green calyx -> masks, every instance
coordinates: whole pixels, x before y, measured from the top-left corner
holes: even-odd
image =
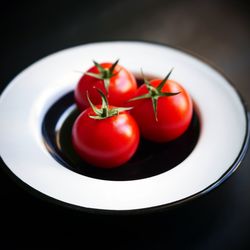
[[[99,73],[86,72],[85,74],[93,77],[104,81],[104,86],[107,93],[108,93],[108,91],[110,83],[110,79],[118,73],[114,73],[114,70],[119,61],[119,59],[115,61],[109,69],[103,68],[100,64],[95,61],[93,61],[94,65],[95,65],[99,72]]]
[[[125,111],[133,109],[130,107],[118,107],[110,108],[108,104],[108,101],[106,97],[103,92],[99,89],[97,89],[101,97],[102,101],[102,103],[101,108],[97,108],[90,100],[88,92],[87,93],[87,98],[92,109],[95,114],[94,116],[90,115],[88,116],[93,119],[100,120],[108,118],[114,116],[119,115],[119,113]]]
[[[149,99],[149,97],[152,101],[153,108],[156,121],[158,121],[157,112],[158,99],[161,97],[167,97],[176,95],[180,93],[181,92],[176,92],[172,93],[168,92],[162,92],[162,90],[173,70],[172,68],[169,73],[167,75],[160,83],[157,87],[152,86],[148,80],[145,77],[142,70],[141,71],[142,77],[143,75],[144,82],[147,88],[148,92],[148,93],[134,98],[130,99],[130,101],[134,101],[144,99]]]

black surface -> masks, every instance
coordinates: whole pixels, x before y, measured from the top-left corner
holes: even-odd
[[[249,9],[244,1],[163,1],[156,0],[134,1],[94,1],[64,1],[35,1],[31,3],[25,3],[21,1],[3,1],[1,5],[1,41],[0,53],[1,57],[0,80],[0,88],[3,89],[13,77],[26,67],[40,58],[58,50],[92,41],[128,39],[137,40],[147,40],[166,43],[176,46],[181,46],[209,59],[224,71],[233,81],[245,100],[249,104],[250,100],[249,79],[249,63],[250,57],[249,44],[250,40],[248,15]],[[80,212],[58,206],[37,198],[21,188],[9,176],[3,169],[1,162],[0,175],[1,222],[0,249],[18,249],[22,247],[35,249],[42,248],[74,248],[78,246],[85,248],[90,243],[92,248],[96,246],[112,249],[250,249],[249,233],[250,229],[250,180],[250,152],[248,151],[244,161],[236,172],[223,185],[206,195],[177,208],[151,214],[128,216],[98,215]]]

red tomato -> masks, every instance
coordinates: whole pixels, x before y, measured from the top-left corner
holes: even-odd
[[[159,96],[156,101],[157,102],[156,111],[157,113],[154,112],[152,98],[139,99],[134,101],[130,104],[135,107],[131,110],[131,114],[133,115],[137,122],[141,131],[142,136],[149,140],[157,142],[167,142],[175,139],[184,133],[188,127],[190,123],[192,118],[193,106],[192,101],[188,93],[181,85],[176,82],[172,80],[167,80],[165,84],[162,87],[160,93],[169,93],[171,96]],[[136,97],[144,95],[144,96],[150,93],[148,86],[144,84],[137,90]],[[156,90],[162,82],[162,80],[152,80],[149,84]],[[171,95],[171,93],[175,93],[175,95]]]
[[[111,168],[119,166],[126,162],[134,155],[139,143],[139,130],[137,125],[133,118],[127,112],[123,112],[116,116],[113,116],[106,119],[96,120],[89,117],[89,115],[94,115],[92,109],[88,108],[77,118],[74,124],[72,134],[72,140],[74,148],[81,158],[93,165],[105,168]]]
[[[74,96],[75,94],[75,100],[79,109],[82,110],[90,106],[86,97],[86,91],[88,91],[90,98],[94,104],[100,104],[101,98],[95,89],[96,87],[106,94],[110,105],[121,107],[127,106],[127,101],[134,96],[137,89],[137,84],[135,79],[133,75],[127,70],[123,67],[117,64],[118,62],[117,60],[114,64],[110,63],[103,63],[99,64],[95,62],[95,66],[89,69],[80,79],[75,89]]]
[[[129,160],[134,155],[139,143],[139,128],[133,117],[126,111],[129,108],[118,108],[108,105],[108,101],[102,92],[98,90],[101,95],[102,101],[102,105],[94,106],[88,97],[91,107],[82,112],[73,125],[72,134],[72,139],[73,147],[82,159],[93,165],[105,168],[113,168],[121,165]]]

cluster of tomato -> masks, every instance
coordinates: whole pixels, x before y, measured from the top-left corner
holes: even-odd
[[[170,141],[175,139],[184,133],[188,127],[191,121],[193,109],[192,101],[189,94],[181,85],[174,81],[169,79],[171,70],[164,79],[147,80],[143,75],[144,83],[138,88],[136,80],[132,73],[122,66],[117,61],[114,63],[100,63],[94,62],[94,66],[84,73],[80,79],[75,89],[75,100],[78,107],[82,112],[75,121],[72,130],[72,141],[74,149],[82,159],[95,166],[106,168],[112,168],[120,166],[129,160],[134,154],[138,147],[141,135],[145,138],[152,141],[161,143]]]

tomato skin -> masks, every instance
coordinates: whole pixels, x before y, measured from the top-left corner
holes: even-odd
[[[137,89],[137,83],[134,76],[126,69],[122,66],[116,65],[114,72],[114,76],[110,78],[110,83],[107,95],[108,100],[110,105],[115,105],[113,106],[121,107],[128,106],[127,101],[134,96]],[[99,88],[102,92],[106,93],[103,80],[84,74],[80,79],[76,87],[74,92],[75,100],[79,109],[82,111],[88,107],[89,107],[89,103],[86,96],[86,91],[88,91],[90,98],[94,104],[101,104],[101,97],[97,92],[95,88]],[[94,73],[98,74],[99,72],[98,68],[95,65],[86,72]],[[112,65],[112,63],[102,63],[100,64],[104,69],[109,69]]]
[[[179,84],[172,80],[167,80],[167,81],[162,90],[162,92],[181,92],[178,94],[173,96],[165,97],[159,97],[158,102],[157,113],[158,121],[156,121],[152,103],[152,99],[143,99],[131,102],[134,107],[131,111],[131,113],[137,122],[141,131],[142,136],[149,140],[156,142],[167,142],[175,139],[182,135],[187,129],[191,121],[193,112],[193,106],[191,98],[187,91]],[[138,90],[135,96],[140,96],[144,94],[148,93],[147,87],[144,83]],[[149,82],[152,86],[156,87],[160,84],[161,80],[156,79]]]
[[[138,147],[139,141],[139,129],[133,117],[127,112],[122,112],[118,115],[107,118],[106,119],[98,120],[90,118],[89,115],[95,115],[90,107],[80,114],[73,125],[72,134],[72,139],[73,147],[81,158],[92,165],[104,168],[115,168],[127,162],[134,154]]]

